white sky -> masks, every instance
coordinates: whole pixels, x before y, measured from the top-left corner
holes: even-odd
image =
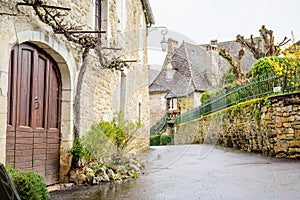
[[[207,44],[213,39],[217,39],[219,42],[235,40],[237,34],[241,34],[248,38],[252,34],[259,37],[259,30],[263,24],[268,29],[273,30],[276,43],[281,42],[284,37],[292,38],[292,30],[296,41],[300,40],[300,0],[149,0],[156,23],[152,26],[163,26],[167,27],[168,31],[167,37],[177,37],[177,33],[181,34],[179,40],[181,44],[182,39],[191,43],[202,44]],[[162,65],[165,54],[158,50],[154,50],[148,49],[149,61],[149,65]],[[154,37],[154,31],[149,33],[148,48],[154,46],[159,43],[162,37],[158,31]]]
[[[209,43],[210,39],[218,39],[218,41],[224,41],[235,40],[236,34],[241,34],[248,38],[252,33],[255,37],[259,35],[258,31],[262,25],[266,25],[267,29],[272,29],[276,40],[282,40],[286,36],[291,38],[291,31],[294,31],[295,39],[299,40],[300,34],[300,0],[149,0],[154,16],[156,23],[154,26],[166,26],[169,30],[183,34],[190,38],[199,44]]]

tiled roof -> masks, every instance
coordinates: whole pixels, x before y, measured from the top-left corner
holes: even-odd
[[[241,48],[240,44],[237,42],[233,41],[229,41],[227,42],[223,42],[217,43],[218,48],[221,49],[229,50],[229,52],[233,57],[236,61],[237,60],[237,56],[239,51]],[[249,50],[245,49],[245,53],[242,60],[243,71],[246,73],[247,72],[252,68],[252,66],[256,61],[256,60],[253,56],[253,55]],[[222,58],[226,65],[228,64],[228,62]],[[224,63],[223,64],[224,66]]]
[[[149,91],[152,92],[168,92],[166,98],[178,97],[182,97],[197,91],[201,92],[209,90],[216,86],[219,82],[224,73],[227,73],[231,67],[228,62],[219,55],[217,50],[206,51],[208,45],[195,45],[183,42],[180,46],[174,53],[170,59],[166,58],[162,70],[150,86]],[[223,48],[228,50],[235,60],[240,49],[240,44],[234,41],[224,42],[216,44],[219,49]],[[249,71],[256,60],[248,50],[245,50],[245,54],[243,58],[243,68],[245,72]],[[211,68],[214,64],[215,68]]]

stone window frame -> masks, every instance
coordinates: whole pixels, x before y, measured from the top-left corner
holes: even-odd
[[[100,38],[101,35],[101,37],[103,46],[109,46],[109,38],[111,34],[110,26],[109,21],[109,0],[94,0],[93,19],[93,24],[94,30],[101,31],[106,31],[106,33],[98,34]]]

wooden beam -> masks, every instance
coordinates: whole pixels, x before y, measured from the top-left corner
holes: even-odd
[[[70,11],[71,9],[72,8],[68,8],[56,6],[52,6],[43,4],[33,3],[24,3],[21,2],[17,3],[17,6],[25,6],[40,7],[54,9],[65,10]]]
[[[13,16],[18,16],[18,14],[10,13],[0,12],[0,15],[4,15]]]
[[[106,33],[106,31],[83,31],[77,30],[79,31],[74,30],[68,31],[67,30],[64,32],[55,32],[55,34],[62,34],[67,33],[71,34],[82,33]]]

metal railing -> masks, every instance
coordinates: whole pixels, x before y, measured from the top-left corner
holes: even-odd
[[[168,113],[164,113],[166,114],[158,121],[152,126],[151,125],[150,131],[150,135],[154,135],[159,133],[165,130],[167,126],[167,121],[169,117],[169,114]]]
[[[224,93],[217,96],[213,98],[199,107],[192,110],[176,117],[176,124],[178,124],[190,121],[223,109],[242,102],[257,98],[265,97],[278,92],[284,93],[291,92],[295,91],[299,89],[300,81],[300,70],[296,70],[291,73],[279,76],[278,75],[259,77],[246,84],[237,86],[228,90]]]

